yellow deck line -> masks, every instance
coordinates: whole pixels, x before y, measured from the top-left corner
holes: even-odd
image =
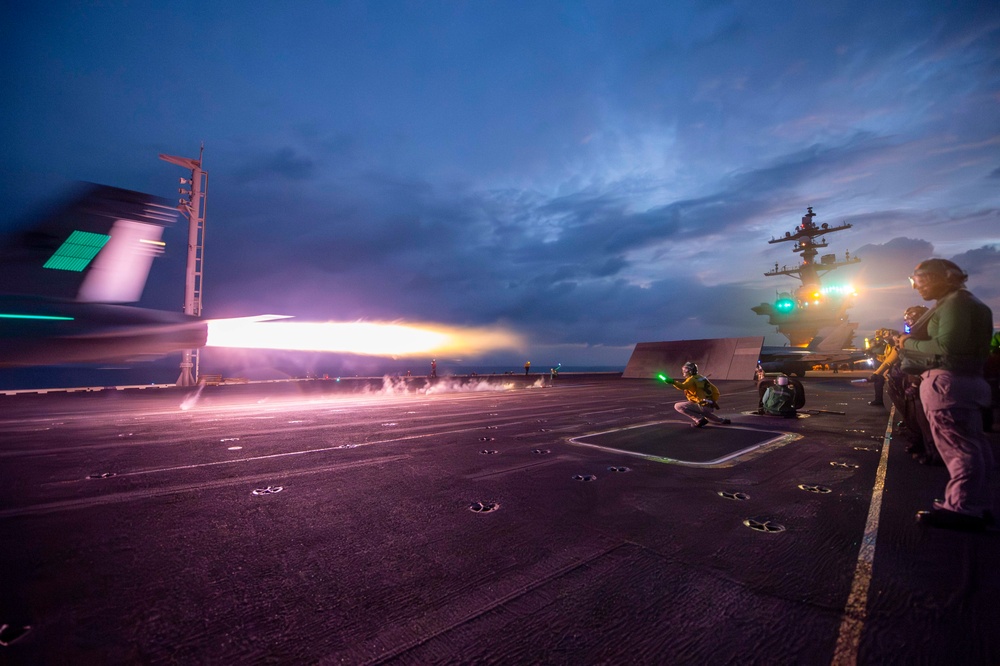
[[[870,507],[850,593],[845,607],[831,664],[835,666],[853,666],[857,664],[859,644],[867,615],[868,592],[870,587],[880,512],[887,468],[888,455],[895,410],[893,406],[890,411],[872,495]]]

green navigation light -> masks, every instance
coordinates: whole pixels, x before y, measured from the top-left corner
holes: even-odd
[[[109,235],[86,232],[75,230],[46,262],[42,267],[53,269],[80,272],[84,270],[110,239]]]
[[[73,321],[74,317],[47,315],[36,315],[20,314],[0,313],[0,319],[19,319],[42,320]]]
[[[780,299],[775,303],[775,307],[778,311],[783,312],[788,312],[792,311],[795,307],[795,303],[792,299],[784,298],[785,299]]]

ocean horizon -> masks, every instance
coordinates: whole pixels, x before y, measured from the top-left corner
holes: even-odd
[[[0,390],[18,390],[155,385],[175,383],[179,375],[179,356],[121,365],[112,363],[0,369]],[[199,370],[201,375],[220,375],[224,378],[257,381],[289,379],[331,379],[350,377],[376,377],[431,376],[430,361],[409,362],[400,360],[363,358],[346,361],[311,359],[309,363],[275,361],[271,359],[258,359],[266,362],[255,363],[244,361],[236,363],[201,362]],[[438,377],[480,375],[524,375],[524,364],[456,362],[441,360],[436,362]],[[558,365],[560,372],[623,372],[626,365],[577,365],[531,363],[531,375],[547,375]]]

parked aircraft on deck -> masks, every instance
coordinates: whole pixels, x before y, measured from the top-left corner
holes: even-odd
[[[832,368],[848,365],[854,368],[860,364],[868,362],[869,356],[865,351],[848,347],[853,337],[857,324],[849,322],[845,322],[838,325],[824,335],[817,335],[806,348],[766,346],[762,347],[759,360],[761,368],[764,372],[781,372],[789,375],[802,376],[816,365],[828,365]]]

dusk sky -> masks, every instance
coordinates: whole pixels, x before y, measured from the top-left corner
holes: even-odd
[[[506,327],[524,335],[526,347],[503,355],[503,361],[623,366],[636,342],[766,334],[768,345],[785,341],[750,308],[796,286],[792,278],[763,276],[773,265],[798,262],[789,245],[766,242],[792,229],[811,205],[818,223],[855,225],[828,237],[830,253],[859,255],[862,263],[830,273],[828,280],[859,285],[859,303],[851,312],[861,338],[880,326],[900,327],[902,310],[921,301],[906,279],[917,262],[932,255],[952,259],[970,273],[969,287],[1000,316],[1000,2],[795,1],[461,2],[5,2],[0,12],[3,61],[0,134],[4,148],[0,232],[9,230],[80,180],[139,190],[175,200],[182,169],[157,159],[160,153],[196,158],[202,141],[208,173],[204,313],[209,318],[280,312],[307,321],[399,321]],[[152,307],[181,310],[187,222],[180,220],[142,301]]]

